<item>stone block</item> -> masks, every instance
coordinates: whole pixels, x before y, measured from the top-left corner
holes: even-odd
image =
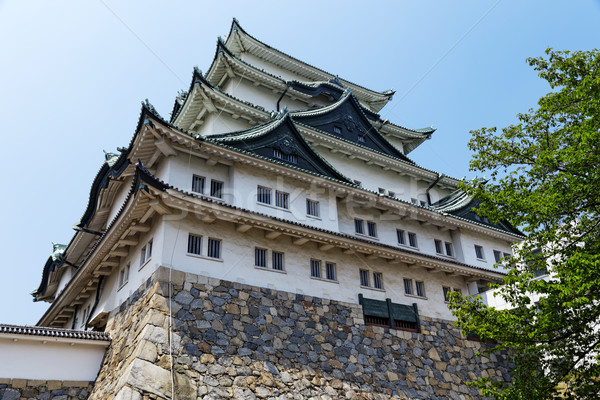
[[[167,393],[171,393],[171,377],[170,372],[154,364],[144,360],[135,359],[126,369],[118,381],[116,387],[120,388],[127,385],[142,392],[148,392],[160,397],[162,397]]]
[[[46,386],[47,390],[51,391],[60,389],[64,386],[63,385],[62,381],[54,380],[49,380],[48,382],[47,380]]]
[[[142,400],[142,395],[136,391],[132,390],[129,386],[124,386],[116,395],[113,400]]]
[[[25,379],[12,379],[12,381],[11,383],[13,388],[16,389],[21,389],[27,387],[27,380]]]

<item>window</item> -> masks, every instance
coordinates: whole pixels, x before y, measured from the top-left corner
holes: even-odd
[[[318,260],[311,259],[310,261],[311,273],[311,277],[320,278],[321,276],[321,262],[322,261]]]
[[[420,206],[425,207],[427,206],[427,203],[425,201],[421,200],[419,202]]]
[[[295,154],[286,154],[281,151],[282,150],[277,149],[273,149],[273,156],[276,158],[292,163],[297,163],[297,155]]]
[[[418,199],[414,198],[411,198],[411,203],[417,205],[419,204]]]
[[[342,130],[341,127],[337,126],[333,126],[333,132],[337,134],[342,134]]]
[[[190,254],[201,255],[201,236],[194,235],[189,233],[188,238],[188,245],[187,252]]]
[[[388,196],[393,197],[397,196],[396,195],[395,192],[391,191],[388,191]]]
[[[373,275],[373,284],[374,288],[379,289],[383,289],[383,280],[382,273],[378,273],[374,272]]]
[[[413,295],[413,287],[412,280],[410,279],[404,279],[404,286],[405,294],[412,295]]]
[[[353,181],[356,185],[361,186],[362,182],[358,180],[355,180]]]
[[[223,190],[223,182],[215,180],[211,180],[211,184],[210,195],[211,197],[222,198],[223,194],[222,192]]]
[[[453,257],[454,255],[453,251],[453,247],[452,243],[448,242],[445,242],[446,255]]]
[[[208,246],[207,257],[219,259],[221,258],[221,240],[210,238],[208,240]]]
[[[192,191],[198,193],[204,193],[205,177],[199,176],[197,175],[193,175],[192,180]]]
[[[128,264],[122,269],[121,270],[119,276],[119,288],[125,285],[128,281],[130,268],[130,264]],[[84,317],[84,322],[85,320],[85,315]]]
[[[420,281],[416,281],[415,283],[416,287],[416,295],[420,297],[425,297],[425,293],[424,282]]]
[[[444,254],[442,243],[442,241],[437,239],[434,240],[436,253],[440,254]]]
[[[289,209],[289,193],[282,192],[280,191],[276,191],[275,196],[275,205],[280,208]]]
[[[336,275],[336,265],[333,263],[327,262],[326,265],[326,279],[334,281],[337,280]]]
[[[496,263],[497,263],[501,260],[502,256],[502,254],[501,252],[497,250],[493,250],[494,258]]]
[[[364,221],[361,219],[356,219],[355,217],[354,221],[355,227],[355,232],[358,234],[364,234]]]
[[[380,187],[379,189],[378,187],[378,190],[380,194],[384,194],[386,193],[386,189]]]
[[[255,266],[260,267],[266,268],[267,266],[267,250],[265,249],[259,248],[255,248]]]
[[[377,237],[376,223],[374,222],[368,221],[367,223],[368,235],[372,237]]]
[[[357,139],[359,143],[365,143],[366,139],[366,136],[363,134],[358,134]]]
[[[479,245],[474,245],[476,255],[477,259],[484,260],[485,258],[484,254],[483,247]]]
[[[316,217],[320,217],[320,211],[319,202],[314,200],[306,199],[306,209],[307,215]]]
[[[272,267],[273,269],[283,271],[283,253],[274,251],[272,253]]]
[[[417,237],[416,233],[408,232],[409,246],[412,247],[417,248],[418,246],[417,241]]]
[[[370,286],[369,281],[369,274],[367,270],[360,270],[360,285],[365,287],[369,287]]]
[[[444,301],[447,302],[449,301],[449,294],[451,293],[451,289],[452,288],[443,286],[443,291]]]
[[[398,244],[404,245],[406,244],[405,231],[403,230],[397,229],[397,236]]]
[[[272,189],[261,186],[257,186],[257,201],[258,203],[271,204],[271,190]]]
[[[144,265],[151,257],[152,253],[152,240],[151,240],[144,246],[143,246],[140,252],[140,266]]]

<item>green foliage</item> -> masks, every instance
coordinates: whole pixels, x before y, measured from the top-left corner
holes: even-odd
[[[469,146],[475,153],[470,165],[472,170],[491,174],[491,180],[485,185],[474,182],[464,185],[464,189],[483,202],[477,213],[491,220],[506,220],[521,228],[529,237],[511,258],[503,261],[511,270],[498,290],[500,296],[513,307],[509,310],[490,309],[477,298],[453,295],[450,306],[463,331],[476,333],[483,339],[498,340],[497,348],[510,348],[513,352],[516,366],[512,384],[506,385],[486,378],[473,383],[486,394],[498,399],[540,399],[561,398],[596,399],[600,397],[599,334],[597,327],[600,321],[600,53],[596,50],[590,51],[564,52],[548,50],[545,57],[528,59],[529,64],[549,83],[552,91],[539,100],[537,109],[518,115],[519,124],[506,127],[499,133],[496,128],[484,128],[474,131]],[[551,272],[546,279],[533,279],[543,270]]]

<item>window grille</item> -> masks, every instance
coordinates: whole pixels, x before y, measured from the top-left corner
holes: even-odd
[[[310,200],[311,199],[306,199],[307,216],[308,215],[316,217],[320,217],[320,206],[318,201]]]
[[[373,284],[374,288],[379,289],[383,289],[383,280],[382,273],[373,273]]]
[[[208,246],[207,257],[219,259],[221,258],[221,240],[209,238],[208,241]]]
[[[284,266],[283,265],[283,254],[284,253],[272,251],[272,267],[273,269],[282,271]]]
[[[201,255],[201,236],[194,235],[189,233],[188,238],[188,245],[187,252],[190,254]]]
[[[333,263],[326,263],[326,279],[335,281],[336,279],[337,281],[336,272],[336,265]]]
[[[333,127],[333,131],[336,135],[337,134],[341,135],[342,134],[342,130],[341,127],[337,126],[336,126]]]
[[[363,234],[364,232],[364,221],[361,219],[354,219],[355,228],[355,232],[359,234]]]
[[[218,198],[222,198],[223,194],[223,182],[215,180],[211,180],[211,185],[210,196],[213,197]]]
[[[376,224],[375,222],[368,221],[367,223],[368,235],[372,237],[377,237],[377,233]]]
[[[443,286],[443,291],[444,301],[447,302],[449,301],[449,294],[451,293],[451,289],[452,288]]]
[[[360,285],[362,286],[369,287],[369,274],[367,270],[360,270]]]
[[[417,236],[415,233],[409,232],[408,235],[409,243],[410,247],[418,248],[417,240]]]
[[[282,192],[280,191],[276,191],[275,196],[275,200],[276,204],[275,205],[280,208],[289,209],[289,193]]]
[[[434,240],[436,253],[440,254],[444,254],[444,252],[442,246],[442,241],[440,240],[436,239]]]
[[[320,278],[321,276],[321,261],[312,259],[310,261],[311,272],[311,276],[316,278]]]
[[[502,253],[501,252],[497,250],[493,250],[494,258],[496,263],[498,263],[502,257]]]
[[[453,257],[454,255],[453,251],[453,247],[452,243],[448,242],[445,242],[446,255]]]
[[[205,177],[196,175],[193,175],[192,180],[192,191],[194,192],[203,194],[204,192],[205,181]]]
[[[271,204],[271,189],[262,186],[258,186],[257,189],[257,202],[267,204]]]
[[[364,317],[365,325],[372,326],[378,326],[388,328],[390,327],[389,318],[378,317],[376,316],[365,315]]]
[[[425,293],[424,282],[420,281],[416,281],[415,283],[416,289],[416,295],[420,297],[425,297]]]
[[[281,151],[282,150],[277,149],[273,149],[273,155],[274,157],[282,160],[285,161],[296,164],[297,162],[297,155],[295,154],[286,154]]]
[[[405,231],[400,229],[397,229],[397,239],[399,244],[405,245],[406,243],[405,235]]]
[[[267,249],[255,248],[255,266],[266,268],[267,266]]]
[[[403,282],[404,282],[404,286],[405,294],[412,295],[413,293],[413,289],[412,280],[410,279],[404,279]]]

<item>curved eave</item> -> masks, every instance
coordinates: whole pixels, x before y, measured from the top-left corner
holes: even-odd
[[[112,233],[113,229],[124,216],[129,209],[134,208],[134,199],[141,199],[138,195],[140,190],[148,190],[141,185],[145,184],[159,191],[164,191],[167,186],[152,175],[143,165],[137,164],[135,168],[135,175],[126,197],[118,211],[108,225],[106,230],[98,239],[82,262],[81,266],[65,287],[58,298],[53,302],[40,319],[36,325],[49,326],[53,320],[66,305],[62,304],[65,300],[78,294],[77,290],[86,286],[92,271],[90,271],[90,259],[97,257],[96,250],[105,243]],[[112,237],[113,241],[119,239]]]
[[[326,81],[337,78],[337,76],[293,57],[266,44],[248,34],[234,17],[229,34],[225,43],[232,48],[234,53],[239,56],[244,51],[248,52],[268,62],[296,73],[313,81]],[[364,98],[372,110],[376,112],[382,109],[392,98],[395,92],[391,91],[380,92],[372,90],[362,86],[340,78],[338,78],[344,85],[349,87],[354,91],[361,94],[359,97]]]

